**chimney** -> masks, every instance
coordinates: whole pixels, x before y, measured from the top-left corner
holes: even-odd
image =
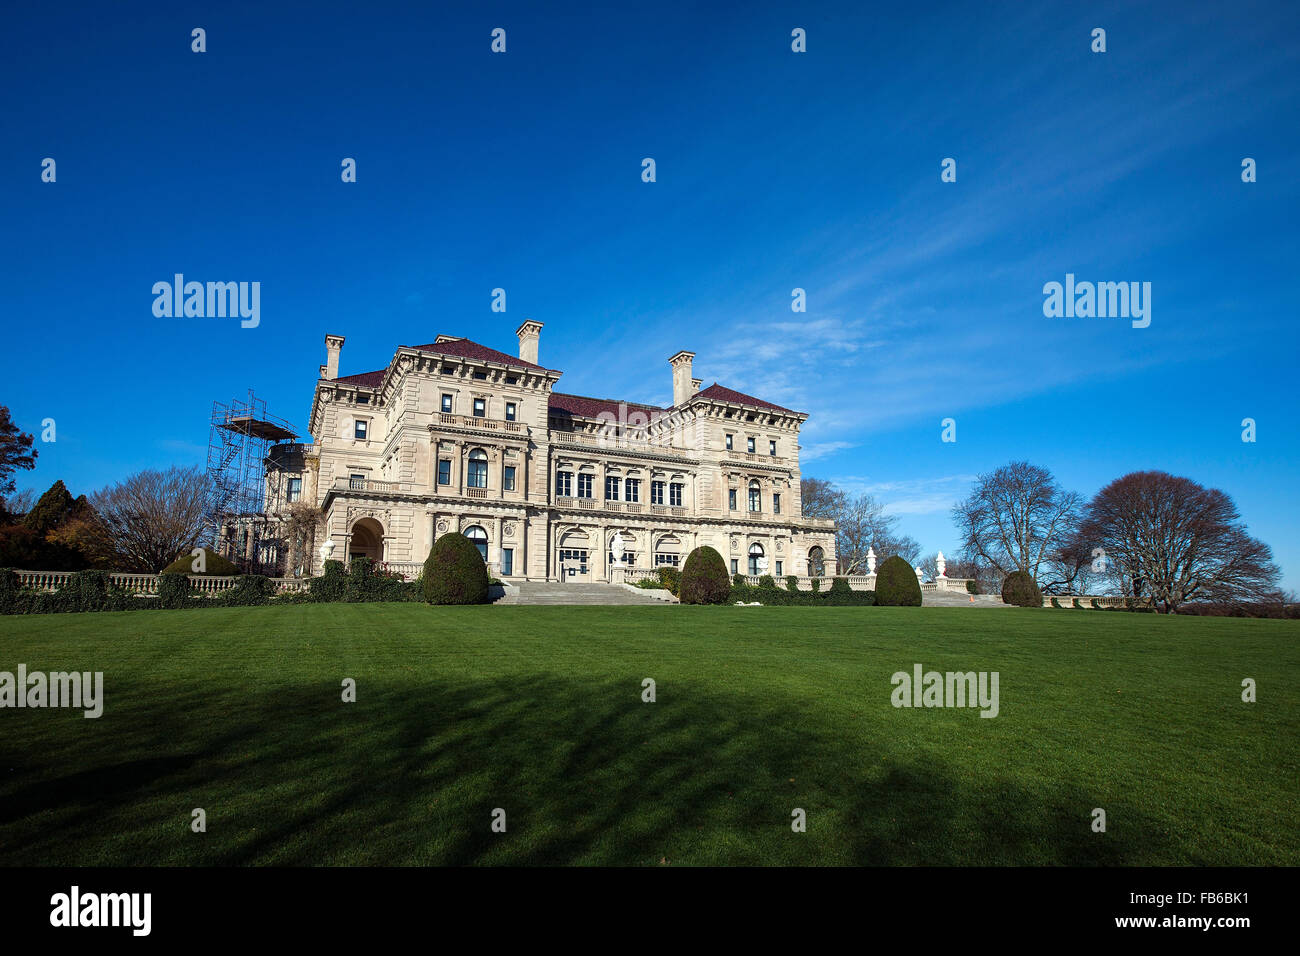
[[[698,393],[702,384],[702,379],[693,378],[691,381],[691,393],[693,394]]]
[[[327,334],[325,340],[327,351],[327,362],[322,377],[328,380],[333,380],[338,377],[338,373],[340,353],[345,341],[343,336]]]
[[[539,364],[538,359],[539,337],[543,324],[532,320],[525,320],[516,331],[519,341],[519,358],[524,361],[535,365]]]
[[[695,353],[683,350],[671,357],[669,361],[673,371],[673,406],[683,405],[694,393],[692,373],[692,364]]]

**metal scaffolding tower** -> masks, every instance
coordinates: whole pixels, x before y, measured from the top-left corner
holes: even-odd
[[[259,571],[264,561],[261,544],[267,533],[267,517],[264,510],[265,477],[264,464],[270,446],[280,441],[293,440],[296,435],[287,421],[268,414],[265,401],[257,398],[250,387],[247,401],[213,402],[207,460],[210,514],[214,525],[214,543],[218,551],[248,571]]]

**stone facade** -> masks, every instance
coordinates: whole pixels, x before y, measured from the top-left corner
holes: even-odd
[[[632,570],[681,564],[693,547],[711,544],[738,573],[794,574],[833,573],[834,522],[801,517],[798,432],[808,415],[692,378],[693,352],[679,352],[670,359],[674,404],[660,407],[555,392],[561,372],[538,364],[540,322],[520,325],[518,357],[445,334],[429,345],[398,348],[385,369],[339,377],[342,336],[326,335],[327,358],[315,387],[309,425],[313,443],[275,446],[268,461],[266,511],[273,520],[286,518],[296,501],[317,507],[324,521],[287,573],[319,574],[326,556],[344,560],[364,555],[414,577],[437,537],[458,530],[479,543],[493,574],[508,580],[612,580],[621,561]]]

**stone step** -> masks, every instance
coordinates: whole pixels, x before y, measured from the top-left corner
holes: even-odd
[[[627,606],[663,604],[648,594],[641,594],[618,585],[593,583],[564,584],[549,582],[520,582],[509,597],[497,603],[537,605]]]

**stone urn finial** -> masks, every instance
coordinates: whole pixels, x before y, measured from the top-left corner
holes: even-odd
[[[320,553],[323,561],[329,560],[335,548],[335,545],[332,539],[327,539],[322,545],[320,549]]]
[[[946,577],[946,561],[941,551],[938,552],[936,562],[938,577]]]
[[[867,558],[868,570],[869,574],[875,574],[877,558],[873,548],[869,547]]]

